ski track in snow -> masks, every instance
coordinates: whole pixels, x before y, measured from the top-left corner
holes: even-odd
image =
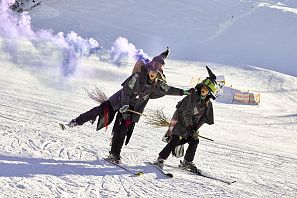
[[[295,197],[297,192],[296,169],[297,158],[294,152],[296,140],[296,115],[292,107],[296,107],[296,92],[295,87],[289,87],[287,82],[296,81],[296,78],[263,70],[254,71],[242,70],[228,66],[213,66],[215,73],[221,73],[239,86],[247,85],[263,90],[262,97],[262,103],[258,106],[234,105],[214,102],[216,121],[215,125],[202,127],[201,133],[216,140],[213,144],[202,140],[198,147],[195,162],[201,169],[212,176],[237,182],[229,186],[220,182],[182,172],[165,166],[165,171],[173,173],[174,178],[168,179],[155,169],[143,162],[154,161],[165,144],[161,140],[166,128],[154,128],[145,124],[143,118],[136,126],[130,143],[123,148],[122,161],[131,169],[135,171],[144,171],[144,175],[139,177],[131,176],[125,171],[102,160],[108,153],[112,125],[108,130],[95,131],[95,125],[87,123],[83,126],[61,131],[57,123],[61,121],[68,121],[96,105],[90,99],[80,100],[85,95],[82,84],[94,84],[84,79],[75,80],[81,85],[71,91],[48,88],[44,83],[35,80],[34,75],[21,70],[10,70],[14,67],[4,65],[0,69],[1,79],[0,84],[1,112],[0,123],[1,132],[0,145],[1,149],[0,160],[0,184],[1,196],[7,197],[13,195],[17,197],[31,196],[44,197],[161,197],[219,197]],[[189,82],[191,73],[181,79],[178,69],[183,65],[183,72],[195,70],[199,74],[204,75],[204,64],[177,62],[171,61],[168,70],[168,81],[177,82]],[[159,108],[166,104],[164,111],[170,118],[176,103],[181,97],[167,97],[162,99],[149,102],[148,108]],[[124,79],[116,79],[108,85],[116,92],[119,83]],[[178,165],[179,160],[171,157],[165,162],[174,166]],[[253,71],[255,77],[248,79],[244,77]],[[96,81],[100,86],[107,82]],[[277,91],[282,91],[279,98]],[[178,85],[186,87],[186,83]],[[278,97],[278,101],[270,100]],[[263,84],[260,88],[257,83]]]

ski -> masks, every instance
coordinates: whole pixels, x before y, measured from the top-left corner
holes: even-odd
[[[173,174],[164,172],[164,170],[158,166],[152,163],[153,162],[148,162],[148,163],[157,169],[164,175],[170,178],[173,178]]]
[[[116,162],[111,161],[107,158],[103,158],[105,161],[118,167],[130,173],[135,176],[140,176],[144,174],[142,171],[138,171],[138,172],[133,171],[130,169],[120,164],[114,163]]]
[[[180,168],[178,168],[185,171],[190,172],[196,175],[210,179],[218,181],[226,184],[231,185],[231,184],[236,182],[235,180],[233,181],[229,181],[219,178],[209,175],[203,172],[199,172],[198,170],[198,172],[184,169]]]
[[[198,171],[196,171],[185,169],[180,167],[180,165],[177,166],[179,167],[172,166],[167,164],[163,164],[166,166],[180,170],[190,173],[194,174],[195,175],[203,177],[214,180],[224,183],[228,185],[230,185],[236,182],[236,180],[230,181],[220,178],[207,174],[202,171],[198,169]]]

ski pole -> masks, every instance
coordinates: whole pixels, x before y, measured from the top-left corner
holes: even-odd
[[[213,139],[207,138],[203,136],[199,135],[197,136],[207,140],[211,141],[215,141]]]

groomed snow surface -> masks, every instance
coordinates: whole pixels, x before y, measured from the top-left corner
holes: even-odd
[[[144,176],[134,177],[127,172],[111,165],[101,159],[108,155],[111,132],[111,126],[106,130],[95,131],[95,125],[87,123],[83,126],[61,131],[57,123],[68,121],[96,105],[87,95],[84,88],[92,88],[94,84],[103,88],[109,96],[120,88],[120,84],[130,73],[133,66],[120,70],[113,65],[88,59],[83,62],[87,65],[97,64],[97,67],[85,66],[96,74],[92,79],[79,76],[71,77],[66,81],[48,74],[20,68],[10,62],[2,62],[0,69],[0,84],[1,112],[0,123],[1,133],[0,144],[1,148],[0,163],[0,188],[2,197],[194,197],[296,197],[297,184],[296,165],[297,161],[296,150],[296,107],[296,78],[263,69],[248,67],[236,67],[210,64],[215,74],[224,74],[228,82],[243,89],[257,89],[261,94],[261,102],[259,106],[236,105],[226,102],[214,102],[215,124],[211,126],[203,126],[200,131],[201,135],[214,139],[213,143],[201,139],[194,162],[204,171],[219,178],[238,181],[231,185],[192,175],[168,167],[164,170],[173,173],[174,178],[168,179],[146,163],[156,159],[160,150],[166,145],[160,140],[167,128],[155,128],[144,123],[144,117],[136,126],[130,143],[123,148],[122,160],[130,169],[144,172]],[[193,73],[206,77],[205,63],[168,61],[165,71],[171,84],[183,87],[188,85]],[[164,111],[169,118],[174,111],[175,105],[182,97],[171,97],[149,101],[148,108],[155,109],[164,107]],[[180,160],[172,157],[165,162],[176,167]],[[182,69],[184,74],[179,74]]]

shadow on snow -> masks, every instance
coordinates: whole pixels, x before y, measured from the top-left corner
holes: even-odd
[[[8,156],[0,155],[0,177],[32,177],[36,175],[66,176],[68,175],[91,176],[96,176],[119,175],[127,175],[131,174],[123,169],[109,163],[102,159],[100,159],[93,161],[81,161],[61,160],[34,158],[20,157]],[[141,171],[145,173],[156,173],[156,179],[164,179],[167,177],[162,174],[155,168],[148,165],[142,166],[124,166],[135,172]]]

